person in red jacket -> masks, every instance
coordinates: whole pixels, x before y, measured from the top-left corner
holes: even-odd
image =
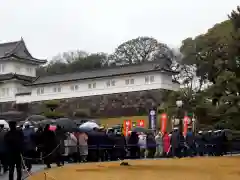
[[[170,151],[170,138],[167,132],[165,132],[163,136],[163,154],[164,156],[168,156]]]

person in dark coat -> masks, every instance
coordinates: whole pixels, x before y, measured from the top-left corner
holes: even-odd
[[[128,140],[128,148],[130,153],[130,157],[131,159],[135,159],[140,158],[140,146],[139,148],[138,143],[139,139],[138,136],[136,132],[132,132]]]
[[[170,139],[172,151],[170,152],[172,152],[172,156],[174,157],[179,156],[180,144],[180,134],[178,130],[178,129],[175,128],[173,132],[172,131],[171,141]]]
[[[39,127],[36,132],[35,135],[34,139],[37,149],[37,150],[36,154],[37,152],[36,156],[38,157],[42,157],[42,146],[43,142],[42,144],[43,140],[40,138],[42,138],[43,128],[41,127]]]
[[[198,134],[197,133],[195,140],[196,138],[196,144],[197,148],[196,146],[197,152],[197,153],[199,156],[203,156],[204,154],[204,150],[205,146],[203,136],[203,132],[201,131],[199,131]]]
[[[125,147],[126,145],[126,140],[124,136],[121,132],[117,132],[115,136],[114,137],[112,136],[113,141],[114,143],[112,156],[111,160],[124,160],[126,155]]]
[[[8,168],[6,155],[7,151],[6,146],[4,140],[5,134],[8,132],[4,129],[4,125],[0,125],[0,174],[1,172],[1,166],[3,167],[3,171],[4,175],[6,173]]]
[[[49,123],[48,125],[46,125],[42,134],[42,139],[41,137],[43,150],[44,163],[46,164],[47,168],[51,168],[51,163],[53,162],[54,158],[55,154],[56,156],[56,151],[58,147],[56,147],[60,144],[57,144],[57,141],[55,133],[49,129],[50,127]],[[57,161],[57,166],[61,166],[60,165]]]
[[[186,136],[187,153],[187,155],[193,157],[196,153],[195,148],[196,150],[195,145],[195,138],[194,133],[193,133],[191,128],[189,128],[187,133]]]
[[[22,131],[18,130],[17,130],[15,121],[10,121],[12,122],[9,122],[10,131],[7,132],[4,138],[4,141],[7,149],[7,153],[9,168],[9,180],[13,180],[14,178],[14,169],[16,165],[17,173],[17,180],[21,180],[22,178],[22,155],[24,147],[24,136]]]
[[[103,162],[103,161],[107,160],[106,153],[107,149],[109,148],[108,143],[108,136],[104,130],[103,129],[99,129],[97,132],[98,140],[98,160]]]
[[[212,130],[209,130],[207,134],[205,135],[206,145],[206,151],[209,157],[210,156],[214,156],[214,142],[215,144],[214,139],[215,141]]]
[[[114,146],[116,142],[115,141],[116,134],[115,134],[113,129],[111,128],[109,128],[107,132],[107,142],[108,140],[107,145],[107,149],[106,153],[108,158],[108,160],[112,160],[116,158],[115,157]]]
[[[156,150],[156,143],[154,135],[151,133],[147,133],[146,141],[147,149],[147,157],[150,158],[154,158],[154,157]]]
[[[25,127],[23,130],[24,140],[24,157],[25,157],[29,158],[25,160],[25,163],[28,171],[31,171],[32,167],[32,163],[33,163],[32,159],[33,159],[35,155],[35,151],[36,147],[34,139],[35,132],[33,128],[30,128],[30,124],[26,122]]]
[[[229,148],[228,145],[229,144],[228,139],[226,132],[222,131],[219,133],[221,133],[220,136],[220,140],[221,142],[220,147],[221,151],[221,155],[226,155]]]
[[[98,161],[98,135],[96,131],[92,131],[87,133],[88,137],[88,155],[87,160],[90,162],[94,162]]]
[[[66,135],[63,129],[58,125],[55,132],[56,136],[57,144],[60,144],[58,148],[56,150],[56,160],[57,164],[65,165],[64,164],[64,160],[63,155],[65,151],[64,142],[65,138],[66,140]]]

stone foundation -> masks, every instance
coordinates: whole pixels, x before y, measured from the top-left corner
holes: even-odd
[[[103,95],[99,96],[81,97],[76,98],[64,99],[59,100],[59,106],[56,111],[63,113],[71,117],[77,111],[81,109],[88,109],[92,117],[111,117],[126,116],[141,115],[146,114],[150,108],[159,106],[161,103],[164,95],[167,90],[153,90],[133,92],[114,94]],[[39,102],[34,102],[28,105],[28,107],[23,105],[17,105],[16,109],[20,108],[29,114],[40,114],[47,110],[44,101]],[[4,110],[8,110],[6,107]]]

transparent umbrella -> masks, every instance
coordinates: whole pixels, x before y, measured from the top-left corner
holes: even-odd
[[[86,130],[89,130],[90,131],[94,129],[95,128],[99,128],[99,125],[97,123],[93,122],[87,122],[83,124],[78,127],[82,130],[88,131]]]

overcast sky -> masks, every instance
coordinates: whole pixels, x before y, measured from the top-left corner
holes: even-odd
[[[15,41],[23,37],[30,52],[37,58],[46,58],[51,59],[51,57],[61,52],[78,49],[90,52],[104,52],[111,53],[118,45],[127,40],[141,36],[151,36],[157,39],[161,42],[174,46],[179,46],[182,40],[188,37],[192,37],[204,32],[213,25],[226,19],[228,14],[240,4],[239,0],[180,0],[85,0],[0,0],[0,42]]]

